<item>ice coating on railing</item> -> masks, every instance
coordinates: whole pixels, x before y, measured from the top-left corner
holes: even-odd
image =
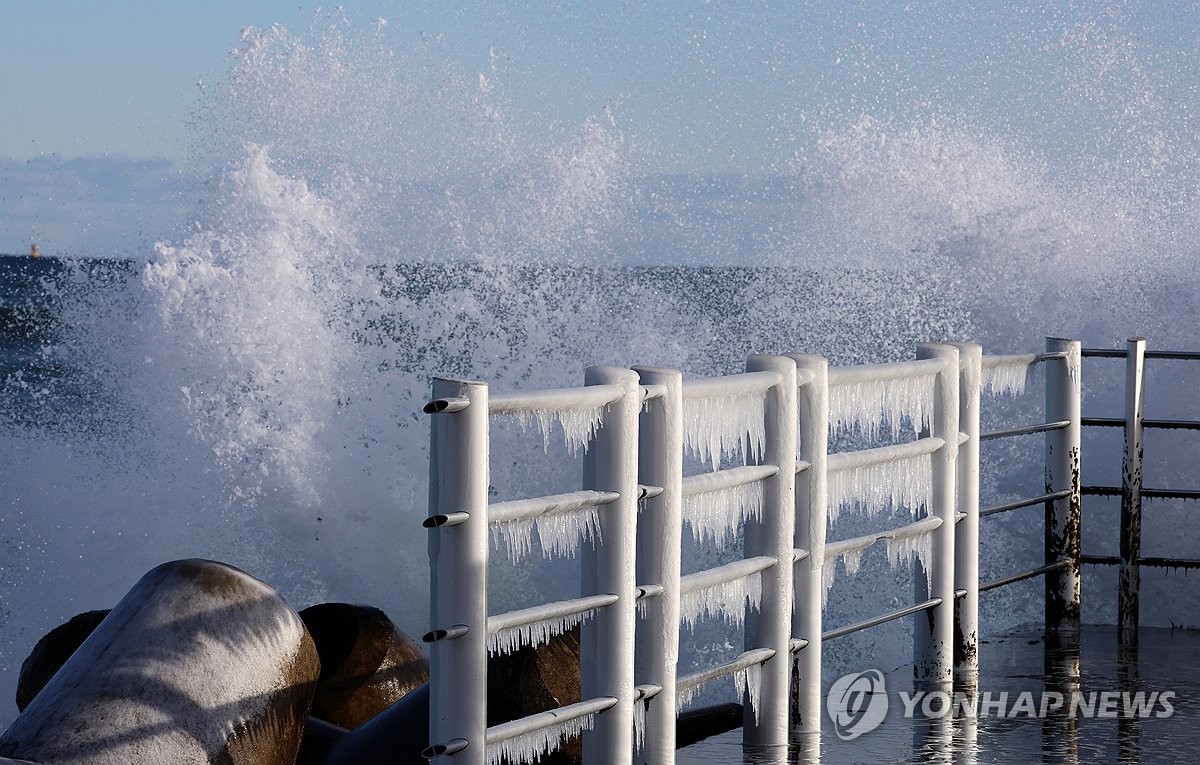
[[[683,593],[680,597],[680,620],[690,629],[694,629],[699,618],[719,616],[732,626],[740,627],[745,617],[746,603],[750,608],[758,610],[762,597],[761,572],[756,572],[743,577]]]
[[[866,512],[869,517],[873,517],[886,507],[907,507],[914,516],[918,508],[928,506],[932,498],[931,454],[921,454],[892,460],[887,463],[830,470],[827,478],[829,524],[835,523],[843,508]]]
[[[931,570],[932,556],[932,527],[913,529],[902,534],[898,533],[887,539],[887,553],[890,564],[895,568],[908,561],[914,555],[928,574]]]
[[[762,481],[752,481],[741,485],[688,495],[683,498],[682,513],[684,520],[690,524],[695,540],[702,543],[711,540],[719,550],[738,539],[738,526],[748,518],[761,519],[763,500]]]
[[[1034,354],[1013,356],[985,357],[982,369],[982,388],[996,395],[1018,396],[1025,391],[1029,370],[1037,358]]]
[[[735,687],[740,700],[748,699],[756,724],[758,720],[758,714],[761,696],[761,664],[753,664],[736,671],[733,675]]]
[[[576,736],[593,727],[594,714],[589,714],[568,719],[541,729],[524,733],[494,744],[490,743],[486,746],[486,760],[489,765],[497,765],[502,762],[514,765],[518,763],[533,763],[550,752],[559,748],[563,740]]]
[[[757,722],[761,695],[761,664],[755,664],[736,670],[731,674],[739,701],[748,697]],[[701,690],[714,680],[718,679],[722,675],[718,675],[684,687],[679,687],[676,693],[677,707],[681,710],[690,705],[699,694]]]
[[[765,441],[764,407],[765,392],[706,397],[685,398],[683,406],[684,441],[688,450],[702,461],[710,464],[714,471],[718,469],[722,460],[740,456],[743,464],[761,457]]]
[[[879,438],[881,425],[888,425],[893,438],[899,438],[902,426],[907,422],[916,433],[929,424],[933,410],[933,374],[890,379],[834,383],[829,385],[829,424],[831,433],[837,434],[857,427],[870,441]]]
[[[500,412],[496,415],[514,420],[522,431],[529,431],[535,422],[542,435],[544,451],[549,452],[552,433],[556,424],[561,428],[565,446],[572,455],[582,450],[586,452],[596,433],[602,425],[607,404],[593,407],[588,406],[564,409],[523,410]]]
[[[490,654],[510,654],[525,646],[535,646],[548,643],[551,638],[565,633],[593,616],[596,610],[592,609],[586,611],[499,630],[488,636],[487,645]]]
[[[592,506],[571,511],[544,515],[534,518],[525,518],[494,523],[490,526],[494,547],[498,548],[502,541],[506,544],[510,561],[515,564],[532,550],[532,534],[536,525],[543,556],[548,559],[554,557],[567,558],[574,557],[581,541],[600,538],[598,507]]]

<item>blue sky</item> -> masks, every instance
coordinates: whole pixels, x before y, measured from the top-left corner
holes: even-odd
[[[1196,4],[932,2],[545,2],[347,2],[341,11],[293,2],[170,3],[128,0],[100,3],[75,0],[2,4],[0,42],[5,72],[0,91],[8,115],[0,124],[0,250],[18,249],[30,238],[52,236],[66,249],[99,243],[101,230],[126,240],[133,235],[127,218],[141,216],[149,229],[170,228],[181,214],[197,136],[192,122],[202,86],[212,87],[226,77],[243,28],[279,24],[297,32],[320,27],[338,12],[359,29],[385,18],[381,33],[400,55],[431,46],[463,73],[488,72],[498,60],[518,129],[534,135],[559,125],[575,125],[609,106],[617,117],[634,165],[643,173],[767,175],[787,170],[822,129],[864,113],[894,119],[949,117],[1026,142],[1039,154],[1072,158],[1115,133],[1106,120],[1129,110],[1113,93],[1135,92],[1149,81],[1161,101],[1194,103],[1200,42]],[[77,210],[92,209],[103,196],[106,208],[82,223]]]

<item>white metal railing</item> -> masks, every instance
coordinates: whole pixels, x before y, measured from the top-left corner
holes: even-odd
[[[688,381],[672,369],[590,367],[581,388],[491,396],[482,382],[439,379],[433,383],[430,492],[431,620],[430,758],[453,754],[456,762],[526,761],[582,731],[587,762],[674,763],[676,716],[699,687],[716,678],[733,675],[745,700],[744,742],[774,748],[821,733],[821,642],[911,614],[929,612],[915,623],[914,660],[919,679],[972,682],[978,671],[978,592],[1042,573],[1047,575],[1047,626],[1079,625],[1079,342],[1050,340],[1046,353],[988,358],[974,344],[922,344],[913,362],[831,368],[820,355],[751,356],[743,373]],[[536,643],[576,623],[581,625],[582,702],[493,727],[486,727],[486,654]],[[487,505],[490,415],[505,414],[538,424],[547,443],[552,422],[561,422],[571,447],[587,446],[580,490]],[[535,526],[544,549],[573,547],[581,536],[581,597],[490,616],[487,612],[488,529],[507,539],[514,560],[528,551]],[[821,607],[833,568],[883,540],[894,563],[916,556],[914,605],[827,631]],[[1037,498],[979,510],[978,483],[980,441],[1042,431],[1047,441],[1047,492]],[[978,582],[979,518],[1038,502],[1048,506],[1046,566],[987,583]],[[981,390],[1011,391],[1035,363],[1047,363],[1047,424],[979,434]],[[729,661],[678,677],[680,627],[706,615],[746,622],[744,651]],[[872,509],[887,504],[908,506],[916,517],[909,524],[827,543],[828,520],[845,506]],[[687,524],[700,544],[743,544],[741,560],[681,576],[681,537]],[[883,423],[895,439],[909,422],[915,439],[830,455],[829,432],[855,428],[872,440]],[[684,476],[689,451],[706,469]]]

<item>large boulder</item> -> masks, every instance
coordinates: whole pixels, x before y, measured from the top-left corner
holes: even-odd
[[[397,628],[381,610],[369,606],[340,603],[326,603],[303,609],[300,615],[315,643],[320,658],[321,672],[310,713],[315,717],[346,729],[358,727],[429,680],[429,663],[422,647]]]
[[[18,710],[23,711],[38,693],[110,612],[109,610],[97,610],[81,613],[53,629],[40,639],[22,665],[19,675],[15,695],[15,699]]]
[[[298,615],[275,590],[238,569],[212,561],[186,560],[164,564],[147,573],[106,617],[36,695],[0,739],[0,756],[64,765],[136,765],[140,763],[207,763],[225,765],[291,765],[295,761],[319,671],[317,651]]]

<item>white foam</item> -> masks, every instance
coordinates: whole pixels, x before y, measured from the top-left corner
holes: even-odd
[[[592,728],[595,714],[588,714],[580,717],[568,719],[541,729],[521,734],[495,744],[488,744],[486,748],[486,760],[489,765],[497,765],[502,762],[511,763],[532,763],[551,751],[558,749],[563,740],[570,738]]]
[[[551,436],[556,424],[561,430],[565,446],[572,455],[582,451],[586,452],[596,433],[602,425],[607,404],[595,407],[583,407],[564,410],[520,410],[512,412],[502,412],[497,415],[509,418],[516,422],[522,431],[529,431],[535,422],[543,438],[544,451],[549,452]]]
[[[529,624],[499,630],[488,637],[487,646],[490,654],[510,654],[525,646],[535,646],[548,643],[553,636],[560,635],[582,623],[593,616],[595,609],[556,618],[543,620]]]
[[[857,427],[868,439],[875,440],[879,437],[881,423],[888,426],[893,438],[899,437],[903,424],[908,423],[916,433],[929,425],[933,409],[933,378],[929,376],[913,377],[832,384],[829,389],[829,425],[834,435]]]
[[[695,398],[685,398],[683,408],[684,441],[688,450],[702,461],[709,463],[714,471],[718,469],[722,460],[740,457],[743,464],[761,457],[765,442],[765,417],[764,412],[765,392]]]
[[[580,542],[587,540],[600,540],[599,508],[592,506],[565,512],[543,515],[533,519],[519,519],[490,524],[494,547],[498,549],[502,541],[506,545],[510,561],[516,564],[532,550],[532,533],[536,526],[544,559],[575,557]]]
[[[922,507],[927,507],[932,500],[931,454],[923,454],[892,460],[882,464],[831,470],[827,476],[829,524],[836,522],[843,508],[865,513],[873,518],[884,508],[907,507],[913,515]]]
[[[761,519],[763,500],[762,481],[752,481],[745,484],[690,495],[683,498],[682,513],[684,520],[690,524],[695,540],[701,543],[710,541],[719,549],[723,549],[731,543],[739,539],[738,528],[747,518]]]

